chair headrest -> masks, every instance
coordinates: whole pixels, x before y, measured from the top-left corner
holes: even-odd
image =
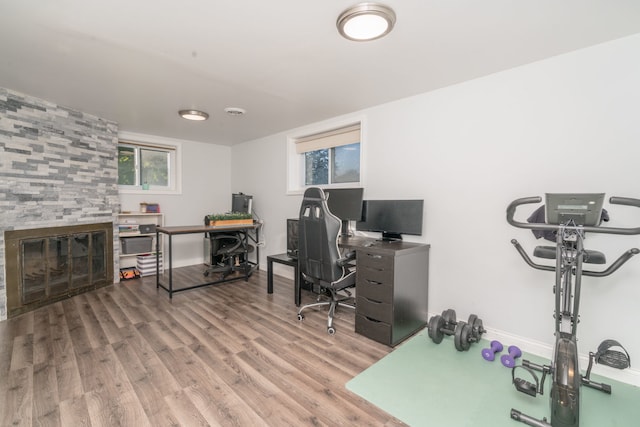
[[[326,197],[323,190],[321,188],[315,187],[311,187],[307,189],[306,188],[304,195],[304,199],[316,199],[325,200],[326,202]]]

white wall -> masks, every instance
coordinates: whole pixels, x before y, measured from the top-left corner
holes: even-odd
[[[640,129],[637,123],[640,97],[640,34],[443,89],[358,112],[353,116],[364,117],[364,176],[365,198],[425,198],[424,236],[408,239],[431,244],[429,308],[432,315],[453,307],[463,319],[473,312],[483,319],[490,336],[501,337],[506,344],[517,344],[548,357],[553,339],[553,274],[528,268],[509,242],[515,237],[531,250],[537,243],[528,230],[515,229],[505,222],[505,208],[513,198],[542,195],[546,192],[606,192],[608,196],[640,197],[637,181]],[[254,195],[256,208],[265,222],[266,244],[261,256],[285,251],[285,218],[296,216],[301,196],[286,196],[286,136],[301,132],[297,129],[233,147],[232,152],[232,189]],[[584,278],[579,333],[581,353],[596,349],[601,340],[611,338],[621,341],[632,355],[640,356],[639,307],[640,297],[640,256],[610,278]],[[603,251],[611,261],[628,248],[640,245],[640,237],[590,235],[586,247]],[[609,207],[611,226],[640,225],[640,213],[628,208]],[[622,374],[625,379],[640,385],[638,370]],[[284,267],[275,272],[291,277],[291,272]],[[519,217],[522,221],[534,209],[529,209]]]
[[[231,171],[233,192],[242,192],[253,196],[253,203],[254,215],[265,221],[261,231],[261,240],[263,244],[260,249],[261,269],[266,271],[266,255],[286,252],[286,218],[297,218],[302,197],[286,196],[286,149],[284,143],[286,136],[282,134],[234,146],[232,150],[232,166]],[[291,269],[280,265],[274,265],[274,273],[292,278]]]
[[[139,194],[120,194],[121,211],[139,211],[139,202],[159,203],[167,226],[193,225],[202,224],[205,215],[209,214],[229,211],[231,207],[231,164],[231,147],[187,141],[178,141],[165,138],[145,135],[138,136],[127,134],[130,140],[154,141],[160,143],[176,144],[182,146],[182,194],[156,194],[152,192]],[[202,236],[198,235],[173,236],[173,262],[176,267],[195,264],[203,262]]]

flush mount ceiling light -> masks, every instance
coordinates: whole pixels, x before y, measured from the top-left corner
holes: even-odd
[[[357,41],[365,41],[374,40],[383,37],[393,29],[396,19],[394,11],[390,8],[382,4],[365,2],[356,5],[344,11],[338,18],[336,23],[339,33],[344,37],[350,40]]]
[[[203,121],[208,119],[209,115],[205,112],[197,110],[180,110],[179,113],[180,116],[185,119],[195,121]]]

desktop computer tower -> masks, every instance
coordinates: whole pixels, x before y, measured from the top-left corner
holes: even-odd
[[[298,258],[298,219],[287,219],[287,255],[292,258]]]

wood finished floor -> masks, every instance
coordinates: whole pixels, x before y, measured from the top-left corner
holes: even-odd
[[[326,334],[326,311],[309,312],[302,323],[297,320],[291,281],[274,275],[274,295],[266,294],[266,272],[255,272],[248,282],[240,281],[178,293],[171,302],[165,290],[156,291],[154,276],[114,285],[47,306],[15,318],[0,322],[0,426],[242,426],[271,426],[404,425],[398,420],[345,389],[346,382],[391,351],[391,349],[354,333],[354,311],[344,309],[337,314],[335,337]],[[202,278],[201,267],[176,269],[173,281],[189,283]],[[303,303],[312,301],[313,296],[303,291]]]

